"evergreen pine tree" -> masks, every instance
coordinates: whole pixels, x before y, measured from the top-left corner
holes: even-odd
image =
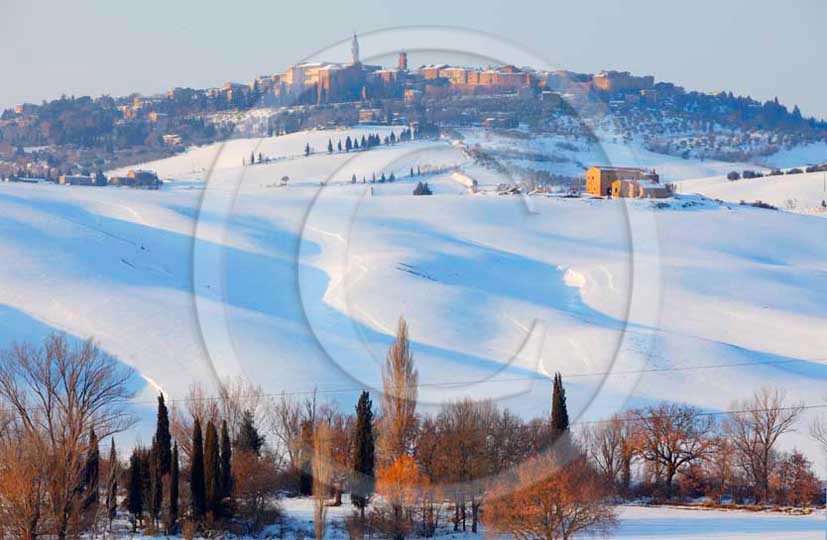
[[[337,148],[338,152],[342,153],[342,144],[340,139],[337,144]]]
[[[414,176],[414,172],[413,167],[410,168],[410,172],[409,176],[412,177]]]
[[[356,410],[356,421],[353,446],[353,463],[354,473],[352,481],[352,490],[351,501],[359,510],[363,520],[365,516],[365,509],[373,493],[374,487],[375,443],[373,428],[373,418],[372,403],[368,392],[363,391],[357,403]]]
[[[100,459],[98,440],[94,429],[91,429],[89,436],[89,446],[83,472],[83,487],[85,495],[82,504],[82,511],[92,510],[97,504],[99,500],[99,481]]]
[[[191,472],[191,476],[190,480],[192,512],[194,518],[197,520],[203,519],[206,509],[205,486],[204,455],[202,432],[199,420],[196,418],[194,423],[192,441]]]
[[[223,420],[221,431],[221,473],[222,479],[221,483],[222,489],[222,498],[230,497],[232,494],[232,447],[229,434],[227,422]]]
[[[159,454],[157,441],[153,440],[153,445],[148,454],[149,490],[147,505],[147,509],[153,521],[153,524],[157,525],[162,512],[163,502],[163,490],[164,476],[161,472],[161,462]]]
[[[569,430],[569,419],[567,410],[565,390],[563,386],[561,374],[556,373],[554,377],[553,384],[551,424],[552,437],[555,439]]]
[[[219,451],[219,444],[217,431],[214,424],[210,421],[207,425],[204,446],[204,473],[206,512],[212,512],[214,517],[217,517],[220,504],[222,491],[221,484],[221,465]]]
[[[158,398],[158,406],[156,422],[155,443],[155,450],[158,467],[160,475],[167,475],[170,471],[171,453],[172,439],[170,431],[170,427],[168,410],[166,406],[163,394],[160,394]]]
[[[130,459],[130,465],[128,473],[128,485],[127,508],[131,516],[131,520],[133,527],[133,532],[137,530],[138,524],[142,521],[144,496],[143,491],[143,482],[142,461],[140,453],[141,449],[135,449]]]
[[[252,452],[257,456],[259,456],[264,443],[264,437],[260,435],[256,427],[252,411],[246,410],[243,413],[238,435],[235,442],[236,450],[243,451],[248,451]]]
[[[178,447],[176,442],[173,447],[171,458],[168,497],[165,528],[168,535],[175,535],[178,530],[179,496],[179,464]]]
[[[117,511],[117,502],[118,480],[120,469],[117,458],[114,440],[112,438],[108,464],[108,473],[106,497],[107,516],[110,530]]]

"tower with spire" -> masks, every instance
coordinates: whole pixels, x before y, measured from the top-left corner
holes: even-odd
[[[360,63],[359,56],[359,45],[356,33],[354,31],[351,48],[351,53],[352,65],[356,65]]]

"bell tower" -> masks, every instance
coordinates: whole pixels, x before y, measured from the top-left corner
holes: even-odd
[[[356,33],[354,32],[352,41],[351,50],[351,58],[352,64],[356,65],[360,63],[359,56],[359,45]]]

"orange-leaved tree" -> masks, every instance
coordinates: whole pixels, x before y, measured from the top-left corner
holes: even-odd
[[[396,459],[393,463],[379,469],[376,476],[376,490],[381,496],[386,505],[386,512],[381,516],[380,525],[386,535],[396,540],[402,540],[410,530],[412,525],[412,508],[418,500],[423,489],[428,487],[428,479],[420,471],[412,457],[405,455]]]
[[[515,478],[501,483],[487,495],[483,521],[494,533],[511,535],[517,540],[567,540],[578,535],[607,533],[616,524],[616,517],[609,500],[611,492],[603,476],[593,469],[582,455],[564,463],[553,456],[544,456],[520,467]]]

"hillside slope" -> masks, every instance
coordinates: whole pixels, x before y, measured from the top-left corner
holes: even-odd
[[[711,410],[724,409],[764,385],[781,385],[796,399],[820,403],[826,378],[827,268],[827,220],[713,202],[689,195],[659,206],[651,202],[499,196],[490,191],[472,196],[444,173],[425,178],[437,188],[434,197],[411,197],[416,178],[405,178],[414,166],[470,166],[462,151],[443,142],[415,142],[353,154],[318,154],[241,167],[242,157],[263,146],[271,156],[286,155],[294,148],[326,145],[330,132],[314,132],[261,141],[241,140],[228,145],[207,185],[203,173],[216,157],[215,149],[198,149],[152,165],[164,175],[181,179],[156,192],[43,185],[0,185],[0,254],[7,263],[0,274],[2,340],[31,338],[52,328],[99,339],[103,347],[137,369],[147,382],[143,396],[149,410],[156,387],[180,398],[192,382],[243,373],[269,393],[318,391],[348,408],[361,388],[379,386],[381,365],[400,315],[408,320],[420,373],[423,407],[466,396],[495,398],[524,415],[537,415],[549,409],[548,375],[558,370],[565,377],[574,421],[605,416],[621,407],[664,399],[683,400]],[[350,178],[395,171],[400,180],[392,184],[350,183]],[[290,177],[287,187],[276,187],[283,176]],[[803,435],[789,444],[808,445]]]

